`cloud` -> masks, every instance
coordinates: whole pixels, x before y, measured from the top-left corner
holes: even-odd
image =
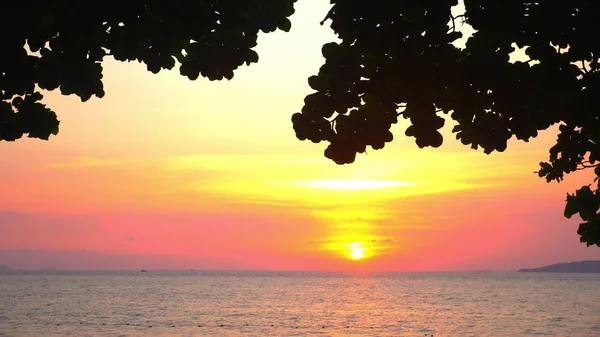
[[[57,163],[49,164],[48,167],[54,169],[84,168],[91,167],[104,167],[108,166],[129,165],[134,163],[137,161],[130,159],[112,159],[92,157],[76,157],[70,161],[61,163]]]
[[[9,212],[0,212],[0,246],[3,249],[12,249],[28,247],[32,248],[37,247],[60,246],[63,240],[75,237],[81,237],[92,236],[101,229],[95,218],[87,216],[72,216],[48,214],[25,213]]]
[[[389,238],[384,238],[380,239],[370,239],[363,243],[366,243],[376,245],[387,244],[391,244],[397,242],[396,240]],[[330,239],[317,240],[313,240],[309,241],[309,243],[314,244],[328,244],[337,242],[337,240],[336,239],[328,238]]]
[[[178,256],[126,254],[118,254],[104,253],[95,251],[75,250],[66,251],[62,250],[0,250],[0,264],[5,264],[17,269],[31,269],[48,268],[78,270],[91,270],[106,269],[119,270],[160,269],[164,270],[169,269],[235,269],[245,267],[242,263],[230,259],[206,257]]]
[[[50,233],[59,235],[67,233],[88,232],[91,227],[96,227],[95,218],[90,216],[77,216],[37,213],[13,212],[0,211],[0,233],[5,233],[14,234],[20,232],[35,234],[41,234]]]
[[[385,239],[377,240],[379,239],[370,240],[369,243],[374,244],[390,244],[396,242],[395,240],[388,238],[389,239]]]

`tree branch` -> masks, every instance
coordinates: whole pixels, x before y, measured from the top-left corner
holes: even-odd
[[[464,23],[464,19],[465,15],[463,14],[456,16],[450,15],[452,23],[452,30],[455,31],[456,31],[456,27],[455,20],[459,18],[463,18],[463,19],[461,23],[465,24]]]
[[[583,170],[589,168],[594,168],[600,166],[600,163],[591,165],[590,163],[589,165],[589,161],[584,162],[580,163],[581,167],[576,168],[576,170]]]
[[[586,74],[589,73],[588,69],[587,69],[585,60],[583,60],[581,62],[582,64],[582,68],[583,70]]]
[[[324,25],[325,21],[326,21],[332,17],[334,10],[335,4],[328,12],[324,19],[320,22],[320,25]]]

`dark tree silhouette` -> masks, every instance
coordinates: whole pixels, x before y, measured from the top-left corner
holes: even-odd
[[[550,150],[549,162],[541,164],[538,174],[548,181],[561,181],[565,174],[590,167],[600,176],[600,122],[596,105],[600,90],[600,19],[600,0],[464,0],[465,12],[455,18],[450,10],[459,0],[348,1],[331,0],[332,7],[325,20],[342,41],[325,44],[322,49],[325,62],[318,74],[307,79],[314,92],[306,97],[304,107],[291,118],[298,139],[329,143],[324,155],[339,164],[351,163],[368,148],[381,149],[394,138],[389,128],[401,117],[411,121],[405,136],[414,137],[418,147],[440,147],[444,141],[440,131],[448,117],[458,123],[453,131],[462,143],[488,153],[507,150],[507,140],[513,137],[526,141],[553,125],[560,124],[557,142]],[[59,88],[63,94],[77,94],[84,102],[92,96],[103,97],[101,61],[109,55],[118,60],[144,62],[153,73],[179,65],[180,73],[194,80],[201,75],[212,80],[230,79],[240,64],[258,62],[258,55],[253,51],[259,31],[289,30],[294,0],[171,0],[104,2],[68,1],[27,1],[6,0],[0,12],[0,140],[15,140],[24,136],[45,139],[59,131],[56,114],[42,104],[38,89],[53,90]],[[575,194],[567,196],[566,217],[579,214],[583,221],[578,230],[583,243],[600,246],[600,185],[583,186]],[[456,28],[463,22],[470,24],[475,31],[462,49],[452,44],[463,35]],[[524,48],[529,61],[510,62],[515,47]]]
[[[527,141],[554,124],[561,124],[557,144],[550,149],[549,163],[542,163],[538,175],[549,181],[561,181],[566,173],[590,167],[597,167],[595,173],[600,177],[600,125],[598,106],[600,94],[600,38],[600,1],[594,0],[464,0],[465,12],[459,17],[452,17],[451,7],[457,5],[458,0],[402,1],[339,1],[332,1],[333,6],[327,17],[342,42],[325,44],[322,50],[325,61],[318,74],[309,78],[309,85],[316,91],[305,98],[305,106],[292,118],[297,138],[314,142],[329,142],[324,155],[339,164],[353,163],[357,153],[364,153],[367,146],[379,150],[394,138],[389,128],[401,117],[411,121],[405,133],[407,137],[414,137],[418,148],[442,146],[443,138],[439,131],[448,117],[457,122],[453,130],[458,140],[474,149],[482,148],[485,153],[507,150],[507,140],[513,137]],[[577,231],[585,244],[600,246],[600,188],[589,185],[568,196],[565,216],[570,217],[578,213],[584,221]],[[455,29],[463,19],[477,31],[467,41],[465,48],[458,49],[452,43],[463,35]],[[510,55],[516,47],[524,48],[529,61],[510,63]]]
[[[157,73],[162,69],[172,69],[179,63],[180,73],[193,81],[201,75],[211,80],[232,79],[234,70],[241,65],[258,62],[258,55],[252,48],[256,46],[258,31],[269,33],[278,29],[289,31],[291,24],[288,17],[294,13],[294,0],[156,0],[152,1],[128,0],[107,2],[70,0],[46,1],[28,1],[6,0],[0,6],[0,140],[14,141],[26,134],[32,138],[46,139],[57,134],[59,124],[56,114],[40,102],[42,96],[37,89],[53,90],[60,88],[61,93],[67,95],[75,94],[85,102],[93,96],[104,97],[101,62],[108,55],[119,61],[137,61],[145,63],[149,71]]]

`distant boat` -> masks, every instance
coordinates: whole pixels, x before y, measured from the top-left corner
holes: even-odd
[[[144,272],[148,272],[144,269],[142,269],[141,272],[146,273]]]

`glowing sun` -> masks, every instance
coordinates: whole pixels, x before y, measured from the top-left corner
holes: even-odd
[[[360,259],[364,257],[364,248],[356,247],[352,248],[351,247],[350,255],[352,259]]]
[[[362,245],[358,243],[354,243],[349,245],[350,249],[350,257],[355,260],[361,259],[364,258],[365,254],[364,255],[365,249],[365,248],[361,246]]]

